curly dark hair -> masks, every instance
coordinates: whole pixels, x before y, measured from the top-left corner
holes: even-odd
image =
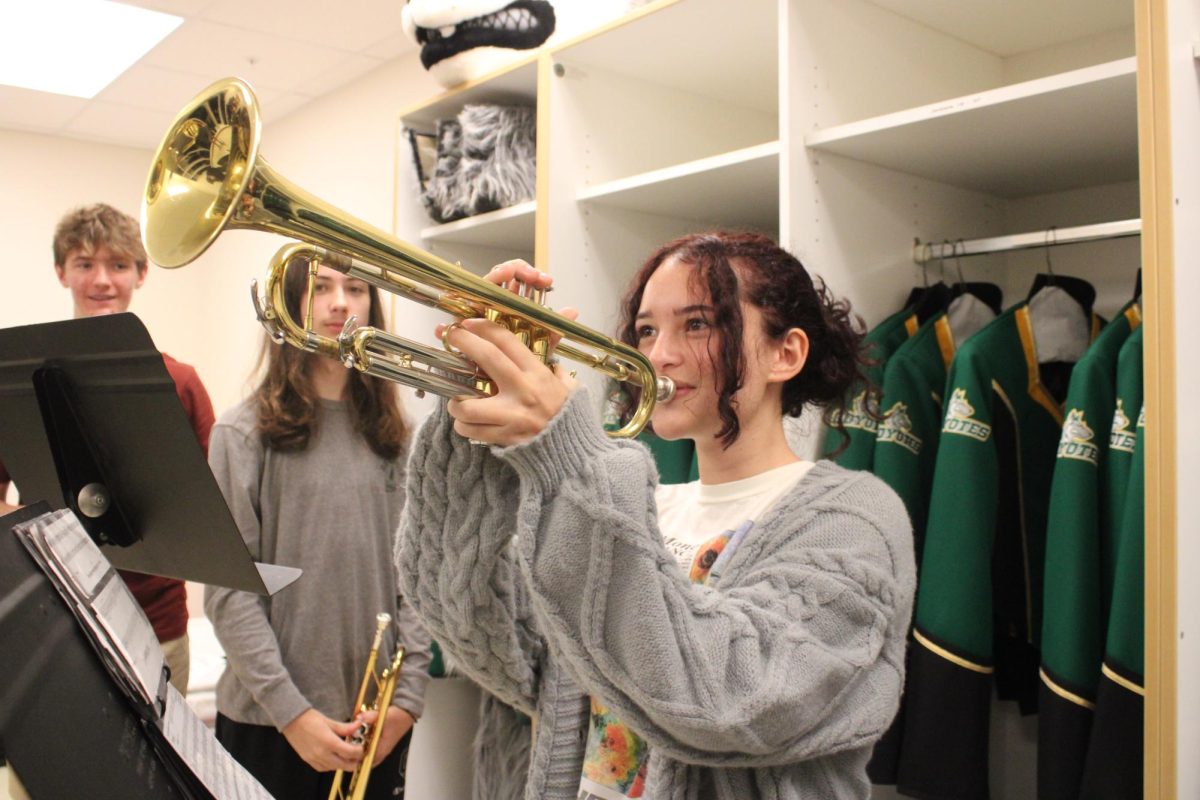
[[[280,451],[296,451],[305,449],[317,424],[319,403],[308,376],[312,360],[323,356],[308,353],[289,345],[276,345],[265,338],[259,364],[266,360],[266,371],[254,394],[257,410],[259,433],[265,445]],[[404,451],[411,433],[400,408],[394,383],[352,369],[349,385],[349,404],[355,430],[364,437],[372,451],[384,458],[395,459]],[[301,304],[307,293],[308,264],[296,259],[288,268],[284,282],[286,304],[294,319],[301,320]],[[383,329],[385,322],[378,290],[370,285],[370,313],[366,324]]]
[[[703,283],[713,308],[712,328],[719,339],[714,367],[718,393],[717,410],[723,426],[715,435],[726,448],[736,441],[740,432],[736,394],[743,387],[746,364],[742,346],[728,346],[743,341],[744,321],[740,301],[746,301],[761,310],[765,333],[771,340],[781,340],[789,329],[800,328],[806,333],[810,344],[808,359],[802,371],[783,385],[782,408],[784,415],[799,416],[807,404],[822,406],[824,422],[846,433],[840,419],[854,387],[868,384],[864,369],[870,363],[861,349],[866,330],[862,320],[853,314],[847,301],[834,298],[822,281],[815,282],[797,258],[761,234],[716,231],[685,236],[664,244],[639,268],[623,301],[618,338],[637,348],[637,316],[647,282],[658,268],[671,257],[695,267],[693,279]],[[637,403],[635,393],[629,407]]]

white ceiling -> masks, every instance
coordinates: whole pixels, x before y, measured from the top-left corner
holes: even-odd
[[[320,96],[417,47],[401,33],[400,12],[405,0],[120,0],[128,3],[184,17],[183,25],[91,100],[0,86],[0,127],[154,149],[173,117],[191,97],[216,79],[234,75],[247,79],[262,102],[264,118],[275,121]],[[1012,0],[984,3],[955,0],[873,0],[876,4],[1004,57],[1061,42],[1063,29],[1080,38],[1128,26],[1133,22],[1130,0]]]
[[[319,96],[341,86],[416,47],[401,31],[400,12],[406,0],[121,0],[129,4],[182,16],[185,23],[91,100],[0,86],[0,127],[152,149],[157,146],[174,115],[199,91],[220,78],[237,75],[250,83],[262,104],[264,119],[276,121]]]

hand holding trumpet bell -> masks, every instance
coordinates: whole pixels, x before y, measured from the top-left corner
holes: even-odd
[[[463,320],[448,327],[439,325],[436,332],[439,338],[479,366],[494,384],[496,391],[492,396],[480,398],[453,398],[448,405],[448,411],[455,420],[454,427],[457,433],[475,442],[508,446],[523,443],[540,433],[561,409],[576,382],[566,371],[547,365],[506,328],[493,322],[478,318]],[[520,259],[497,264],[484,279],[517,292],[524,286],[547,290],[552,287],[552,278]],[[578,317],[577,309],[566,308],[558,312],[572,321]]]

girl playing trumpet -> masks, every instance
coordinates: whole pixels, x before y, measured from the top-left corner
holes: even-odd
[[[414,442],[398,558],[402,590],[458,665],[500,698],[537,719],[525,792],[526,798],[867,798],[866,766],[875,740],[886,731],[899,704],[915,576],[910,529],[902,503],[871,475],[798,459],[785,440],[783,420],[811,404],[837,409],[860,378],[859,332],[845,303],[835,301],[786,250],[757,235],[702,234],[670,242],[638,271],[623,303],[620,339],[640,349],[678,388],[673,400],[657,406],[651,421],[658,437],[694,440],[701,480],[692,484],[658,487],[654,462],[641,444],[606,438],[588,392],[535,357],[503,328],[483,320],[464,320],[447,334],[448,341],[481,367],[499,387],[494,397],[448,401],[423,425]],[[489,279],[549,286],[549,277],[518,261],[495,267]]]

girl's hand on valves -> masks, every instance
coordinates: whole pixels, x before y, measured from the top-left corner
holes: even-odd
[[[454,429],[461,435],[473,441],[506,446],[524,443],[541,432],[561,409],[575,384],[574,380],[556,367],[547,366],[514,335],[502,326],[482,319],[468,319],[453,328],[447,336],[449,343],[477,365],[494,383],[497,393],[487,398],[455,398],[448,403],[448,411],[455,420]]]
[[[527,262],[520,259],[513,259],[494,266],[484,277],[488,281],[506,287],[515,292],[519,290],[519,284],[527,284],[539,289],[547,289],[552,286],[553,280],[549,274],[539,271]]]

